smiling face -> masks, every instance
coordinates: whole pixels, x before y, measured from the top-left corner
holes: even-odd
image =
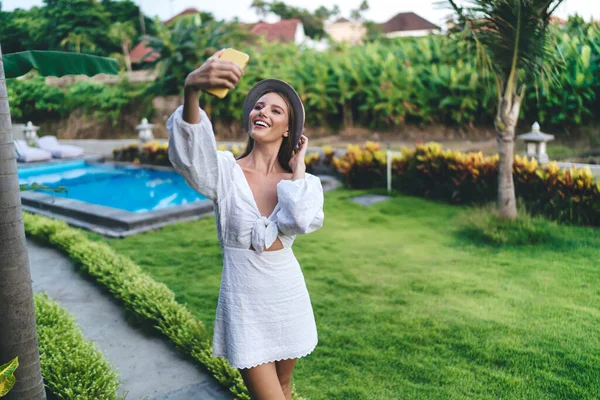
[[[250,122],[250,135],[254,140],[262,142],[274,142],[279,140],[283,137],[289,135],[289,117],[290,109],[283,97],[276,93],[271,92],[266,94],[259,98],[251,111],[249,116]]]

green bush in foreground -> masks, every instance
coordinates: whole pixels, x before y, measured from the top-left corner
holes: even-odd
[[[138,318],[142,322],[149,324],[169,338],[180,351],[191,356],[209,371],[221,385],[228,388],[237,399],[251,400],[241,376],[237,370],[231,367],[226,359],[213,357],[210,339],[202,322],[198,319],[184,306],[176,302],[174,294],[166,285],[155,281],[130,259],[117,254],[105,243],[91,242],[81,231],[69,227],[65,222],[23,212],[26,233],[33,238],[50,243],[67,254],[77,266],[92,277],[125,306],[126,311]],[[294,393],[294,399],[302,399]]]
[[[119,382],[119,377],[117,373],[109,364],[101,351],[97,349],[93,342],[87,341],[77,325],[73,316],[44,294],[36,294],[34,298],[41,367],[43,376],[48,389],[56,396],[62,399],[73,399],[90,400],[101,399],[105,400],[122,399],[117,393]]]

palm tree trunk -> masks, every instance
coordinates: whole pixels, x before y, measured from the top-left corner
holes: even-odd
[[[1,52],[0,47],[0,244],[0,365],[18,356],[20,365],[15,374],[16,384],[7,396],[7,399],[46,399],[45,390],[41,373],[28,254],[26,246],[16,162],[11,126],[10,112]]]
[[[513,177],[514,143],[514,127],[512,127],[512,132],[503,132],[498,135],[499,168],[498,173],[498,209],[500,218],[513,220],[517,217],[516,198]]]
[[[509,89],[507,95],[499,99],[499,104],[498,113],[496,119],[496,125],[499,157],[498,184],[498,210],[500,218],[512,220],[517,217],[516,198],[513,176],[514,146],[516,127],[520,111],[520,107],[524,92],[524,87],[519,95]]]
[[[124,43],[122,44],[122,48],[124,56],[127,69],[128,72],[132,72],[132,68],[131,61],[129,54],[129,50],[127,45],[128,44]]]

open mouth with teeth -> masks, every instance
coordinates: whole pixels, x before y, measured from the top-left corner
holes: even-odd
[[[254,126],[256,127],[269,128],[269,125],[265,122],[261,120],[255,120],[254,122]]]

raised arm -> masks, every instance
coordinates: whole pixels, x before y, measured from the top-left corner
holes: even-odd
[[[212,87],[223,86],[233,89],[244,72],[236,64],[228,61],[218,59],[223,49],[211,57],[197,69],[190,73],[186,79],[185,88],[184,105],[179,107],[170,117],[167,122],[167,129],[169,133],[169,159],[175,168],[195,190],[214,201],[218,200],[226,195],[228,185],[231,181],[231,171],[236,161],[230,151],[217,151],[212,124],[205,112],[198,106],[198,99],[201,91]]]
[[[225,196],[231,181],[232,170],[236,161],[232,153],[228,151],[218,151],[216,145],[212,125],[205,112],[197,106],[195,111],[200,115],[200,122],[196,124],[191,124],[183,120],[183,106],[179,106],[177,110],[171,115],[167,122],[167,129],[169,133],[169,146],[168,151],[169,159],[176,171],[182,175],[190,186],[200,193],[213,201],[217,201]]]

